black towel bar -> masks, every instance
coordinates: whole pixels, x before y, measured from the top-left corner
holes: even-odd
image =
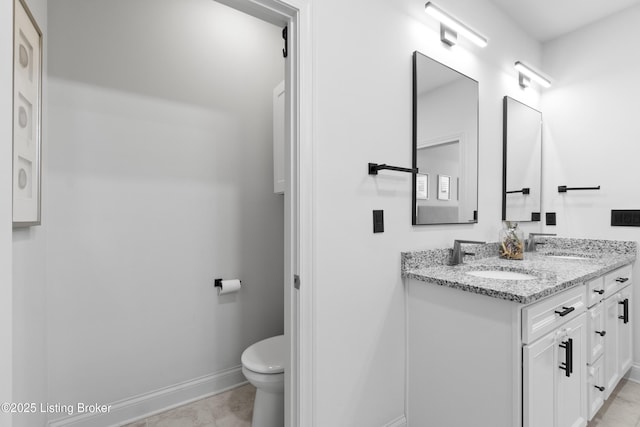
[[[390,170],[402,172],[414,173],[418,173],[418,168],[404,168],[400,167],[392,166],[386,164],[368,163],[368,174],[373,175],[377,175],[379,170]]]
[[[524,195],[530,194],[530,188],[522,188],[521,190],[507,191],[506,190],[506,194],[521,193]]]
[[[560,193],[564,193],[570,190],[600,190],[600,186],[594,187],[569,187],[562,185],[564,186],[558,186],[558,192]]]

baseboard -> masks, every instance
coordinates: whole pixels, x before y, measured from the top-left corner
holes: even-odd
[[[384,427],[406,427],[407,425],[407,421],[405,415],[402,415],[396,419],[386,424]]]
[[[101,414],[76,414],[48,421],[49,427],[90,427],[121,426],[176,407],[218,394],[246,383],[246,380],[241,371],[241,366],[230,369],[177,384],[112,403],[109,411]]]
[[[640,383],[640,364],[633,364],[629,370],[625,377],[627,379],[635,382]]]

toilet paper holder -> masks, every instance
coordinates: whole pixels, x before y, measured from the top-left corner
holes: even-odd
[[[214,279],[214,286],[217,287],[222,288],[222,281],[225,279],[220,278],[218,279]],[[242,283],[241,281],[238,282]]]

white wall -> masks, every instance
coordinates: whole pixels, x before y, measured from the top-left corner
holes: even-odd
[[[637,184],[637,172],[640,160],[640,124],[638,117],[640,94],[640,84],[637,77],[640,72],[640,57],[634,52],[631,41],[640,39],[640,6],[635,6],[598,23],[545,44],[543,48],[543,70],[554,78],[554,87],[544,92],[542,100],[543,119],[545,123],[543,172],[544,188],[544,210],[557,212],[557,227],[547,227],[547,231],[570,237],[603,238],[640,241],[640,229],[633,227],[610,227],[610,213],[611,209],[640,209],[640,197]],[[557,193],[558,185],[579,186],[602,186],[600,191]],[[635,328],[635,364],[640,365],[640,328]],[[635,298],[634,311],[636,320],[640,311],[640,298]],[[634,275],[640,278],[640,263],[635,263]],[[636,297],[640,290],[640,280],[635,280]]]
[[[313,3],[314,47],[314,80],[315,242],[316,370],[315,393],[317,426],[366,426],[383,425],[402,416],[404,412],[404,289],[400,274],[400,251],[451,246],[455,238],[496,241],[501,224],[502,124],[502,97],[507,94],[538,107],[538,94],[533,91],[526,94],[520,90],[513,64],[518,59],[540,64],[540,45],[525,35],[488,1],[450,0],[439,2],[441,6],[486,34],[490,39],[488,48],[480,49],[465,41],[452,50],[440,43],[438,25],[424,13],[424,3],[411,0],[324,0]],[[411,227],[411,183],[409,174],[385,171],[374,177],[366,175],[366,165],[369,161],[407,167],[411,164],[412,124],[412,53],[415,49],[480,81],[479,224]],[[372,213],[374,209],[384,209],[385,233],[372,234]],[[530,227],[539,231],[539,223]]]
[[[272,190],[272,90],[284,75],[280,29],[208,0],[60,0],[49,4],[50,68],[49,196],[47,249],[49,402],[86,402],[109,403],[240,366],[240,353],[253,342],[283,332],[283,198]],[[218,298],[212,280],[217,277],[242,279],[244,287],[238,294]]]
[[[13,230],[13,293],[12,297],[13,311],[13,394],[11,402],[47,402],[46,339],[46,304],[45,249],[47,229],[47,224],[44,220],[41,226]],[[47,0],[28,0],[27,4],[43,34],[43,89],[42,142],[43,176],[46,176],[48,148],[47,78],[46,74],[47,62]],[[45,424],[47,415],[38,411],[34,413],[14,414],[12,426],[41,426]],[[47,193],[48,187],[45,177],[42,187],[42,211],[46,212]]]
[[[13,353],[12,349],[13,325],[12,233],[12,147],[7,141],[11,141],[12,135],[12,99],[13,95],[12,80],[13,66],[12,61],[0,61],[0,140],[5,141],[0,146],[0,295],[0,342],[2,346],[0,352],[0,402],[11,402],[13,394]],[[0,0],[0,58],[12,58],[13,52],[13,0]],[[0,427],[11,427],[13,415],[0,411]]]

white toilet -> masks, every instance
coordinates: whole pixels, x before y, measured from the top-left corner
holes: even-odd
[[[284,376],[285,346],[284,335],[279,335],[258,342],[250,346],[241,355],[242,371],[249,382],[257,388],[253,411],[252,427],[284,427]]]

